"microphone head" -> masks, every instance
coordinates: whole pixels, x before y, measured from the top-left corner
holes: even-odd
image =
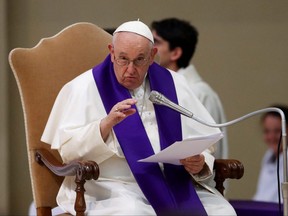
[[[162,101],[163,95],[156,91],[152,90],[149,96],[149,100],[153,103],[161,105],[164,103]]]
[[[190,118],[192,118],[193,115],[194,114],[189,111],[175,103],[171,101],[163,95],[160,93],[156,91],[151,91],[151,92],[149,96],[149,100],[153,103],[159,105],[167,106],[168,107]]]

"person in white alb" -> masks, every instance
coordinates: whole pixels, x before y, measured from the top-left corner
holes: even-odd
[[[155,47],[158,49],[159,63],[160,65],[180,74],[184,76],[190,88],[212,116],[216,123],[222,123],[226,122],[226,119],[223,107],[220,99],[218,95],[211,87],[208,83],[203,80],[192,63],[190,63],[194,54],[198,40],[198,30],[187,21],[174,18],[167,18],[162,20],[152,22],[151,27],[155,43]],[[226,128],[221,128],[224,136],[215,147],[214,157],[218,159],[228,159],[228,141]]]
[[[199,135],[205,135],[221,133],[219,129],[204,126],[166,107],[153,104],[148,98],[152,90],[160,92],[176,103],[189,108],[200,117],[207,121],[213,121],[211,116],[191,91],[182,76],[170,72],[153,62],[157,50],[153,45],[153,37],[149,27],[140,21],[129,21],[119,26],[114,33],[112,41],[108,46],[110,53],[102,63],[87,71],[65,85],[60,92],[53,107],[41,140],[51,145],[52,148],[58,150],[64,162],[68,162],[79,158],[96,161],[100,168],[100,176],[98,180],[87,181],[85,185],[86,192],[85,197],[87,208],[87,215],[230,215],[236,215],[233,208],[225,198],[214,189],[201,185],[201,181],[211,177],[214,159],[209,148],[200,154],[186,158],[180,160],[182,165],[175,165],[163,163],[146,163],[137,161],[154,154],[167,147],[177,141]],[[57,196],[57,202],[62,211],[74,214],[75,187],[74,178],[66,177]]]
[[[280,139],[282,128],[282,120],[280,114],[277,112],[272,111],[266,113],[262,115],[261,120],[261,126],[263,133],[263,139],[266,146],[267,144],[267,149],[264,155],[262,160],[261,167],[258,179],[257,188],[255,193],[252,199],[258,201],[273,202],[278,203],[279,199],[278,198],[277,170],[277,158],[279,161],[279,167],[280,187],[283,180],[283,157],[282,144],[281,146],[278,158],[278,146]],[[275,105],[271,106],[281,109],[286,117],[287,119],[288,113],[288,107],[284,105]],[[280,188],[280,202],[283,203],[283,200]],[[288,125],[286,119],[286,131]]]

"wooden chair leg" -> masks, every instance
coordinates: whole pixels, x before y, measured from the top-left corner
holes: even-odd
[[[76,172],[76,176],[75,180],[76,186],[75,192],[76,190],[76,198],[74,207],[77,216],[85,216],[86,204],[84,195],[85,191],[84,185],[86,181],[86,180],[90,180],[92,179],[97,180],[99,176],[99,168],[97,164],[93,161],[87,161],[83,163],[79,161],[80,166],[78,168]]]
[[[86,181],[84,179],[80,179],[76,177],[76,181],[75,179],[76,185],[77,185],[75,190],[76,192],[76,198],[74,206],[75,211],[77,216],[84,216],[84,215],[86,208],[86,204],[84,196],[85,190],[84,185]]]

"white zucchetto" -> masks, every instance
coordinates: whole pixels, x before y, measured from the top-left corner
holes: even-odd
[[[142,22],[138,20],[136,21],[129,21],[122,24],[114,31],[113,35],[118,32],[130,32],[135,33],[147,38],[149,40],[154,44],[154,41],[152,33],[148,26]]]

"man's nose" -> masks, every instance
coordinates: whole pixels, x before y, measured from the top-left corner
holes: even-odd
[[[134,71],[135,67],[135,66],[133,61],[130,61],[127,66],[127,70],[132,71]]]

